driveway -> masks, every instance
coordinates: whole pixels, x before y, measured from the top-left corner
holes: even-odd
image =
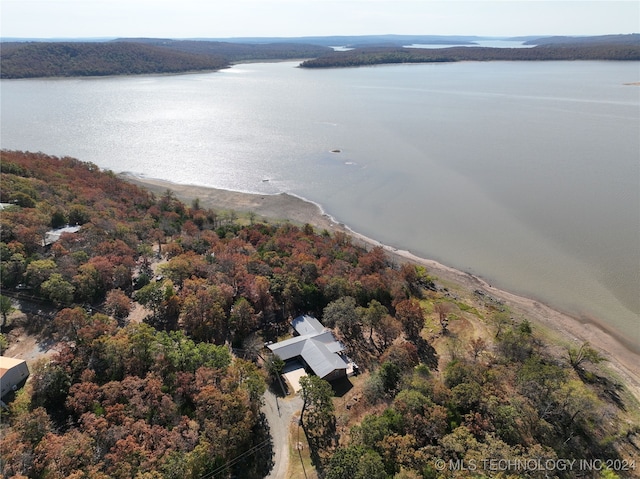
[[[267,390],[264,395],[264,404],[261,410],[265,415],[268,422],[273,443],[273,450],[274,454],[273,459],[274,465],[270,473],[265,479],[286,479],[289,466],[289,426],[293,419],[294,414],[302,409],[303,401],[299,395],[291,396],[284,398],[278,398],[274,394]]]

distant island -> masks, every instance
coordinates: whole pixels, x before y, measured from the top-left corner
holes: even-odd
[[[304,61],[300,67],[311,68],[346,67],[400,63],[420,63],[470,61],[538,61],[583,60],[640,61],[640,35],[631,35],[612,35],[600,37],[553,37],[526,41],[522,44],[538,46],[527,48],[504,48],[459,46],[444,48],[418,48],[401,46],[356,48],[345,51],[336,51],[320,57]]]
[[[300,66],[306,68],[348,67],[380,64],[471,61],[609,60],[620,61],[640,61],[640,34],[585,37],[522,37],[498,40],[520,41],[528,45],[537,45],[529,48],[490,48],[477,46],[484,37],[456,36],[408,36],[404,35],[271,38],[205,39],[183,40],[146,38],[91,41],[0,41],[0,78],[10,79],[50,77],[69,77],[181,73],[195,71],[214,71],[226,68],[235,63],[280,60],[303,60]],[[453,45],[445,48],[409,48],[408,45]]]

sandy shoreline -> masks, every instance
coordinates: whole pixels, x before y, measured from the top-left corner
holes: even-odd
[[[394,255],[400,260],[407,260],[424,265],[433,276],[455,284],[468,291],[480,290],[508,305],[513,313],[525,317],[566,341],[578,344],[587,341],[608,359],[607,367],[622,380],[639,402],[640,400],[640,354],[630,349],[618,338],[595,323],[582,321],[534,300],[493,287],[480,278],[431,260],[418,257],[407,251],[397,250],[359,234],[336,222],[329,216],[323,213],[319,206],[289,194],[267,195],[253,194],[200,186],[178,184],[156,179],[135,177],[130,175],[121,175],[125,180],[144,187],[157,194],[162,194],[168,189],[174,192],[176,196],[187,204],[198,198],[202,207],[243,212],[253,212],[260,217],[273,220],[289,220],[300,224],[308,223],[321,230],[326,229],[331,232],[343,231],[368,244],[383,246],[390,255]]]

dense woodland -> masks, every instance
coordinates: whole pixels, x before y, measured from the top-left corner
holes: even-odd
[[[193,71],[205,71],[217,70],[228,67],[232,62],[315,57],[329,51],[327,47],[293,44],[262,44],[256,45],[201,41],[187,41],[144,39],[134,39],[125,41],[99,42],[4,42],[0,44],[0,78],[66,77],[173,73]]]
[[[276,358],[264,357],[263,343],[290,335],[288,321],[301,313],[312,313],[335,332],[364,373],[354,380],[356,396],[336,398],[329,384],[314,376],[304,380],[302,423],[318,476],[330,479],[484,477],[577,477],[573,470],[503,472],[441,469],[437,460],[454,461],[592,459],[619,461],[615,470],[586,471],[581,477],[634,477],[632,462],[640,449],[639,406],[620,384],[607,376],[602,357],[586,343],[554,355],[526,318],[515,318],[501,302],[470,292],[475,302],[442,286],[423,267],[391,260],[382,248],[357,245],[347,234],[316,231],[309,225],[269,224],[202,207],[197,200],[185,206],[169,191],[157,197],[87,162],[37,153],[1,151],[1,199],[3,203],[0,251],[2,292],[27,304],[36,303],[55,312],[51,320],[28,315],[31,327],[56,344],[56,353],[32,367],[31,379],[2,412],[0,439],[0,466],[4,477],[55,478],[137,478],[264,477],[270,466],[270,433],[259,410],[263,393],[281,367]],[[78,233],[64,233],[58,242],[43,247],[45,231],[68,224],[80,225]],[[142,321],[131,321],[130,311],[141,304],[146,312]],[[3,310],[4,347],[14,325],[4,323],[11,304]]]
[[[603,60],[636,61],[640,60],[640,42],[636,44],[597,44],[593,45],[571,44],[561,45],[553,44],[528,48],[455,47],[431,49],[424,48],[378,47],[357,48],[352,50],[335,52],[302,62],[301,67],[312,68],[349,67],[382,64],[405,63],[453,62],[464,61],[548,61],[571,60]]]
[[[599,44],[603,45],[607,44],[628,45],[636,45],[640,44],[640,33],[635,33],[633,34],[601,35],[599,36],[584,36],[580,37],[572,36],[554,36],[531,39],[527,39],[523,44],[530,45],[564,45],[568,44],[591,45]]]
[[[616,60],[640,60],[640,34],[589,37],[554,37],[529,39],[527,43],[539,45],[533,48],[501,48],[457,47],[431,49],[403,48],[409,44],[473,44],[479,37],[413,36],[387,35],[380,36],[306,37],[294,39],[250,39],[233,41],[189,40],[142,38],[121,39],[102,42],[0,42],[0,77],[8,79],[46,77],[67,77],[171,73],[219,70],[237,62],[276,60],[308,59],[300,65],[309,68],[362,66],[374,64],[473,61]],[[336,52],[327,45],[353,45],[353,50]]]

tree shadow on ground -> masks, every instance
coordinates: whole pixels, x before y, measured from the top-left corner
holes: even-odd
[[[437,370],[438,366],[438,355],[436,351],[431,344],[428,343],[425,339],[420,337],[415,340],[414,343],[417,349],[419,357],[422,363],[426,364],[429,368],[433,370]]]
[[[265,415],[261,412],[259,416],[258,422],[253,431],[253,442],[255,451],[253,454],[246,456],[242,462],[234,465],[232,471],[235,477],[244,477],[253,479],[262,478],[269,474],[274,465],[274,459],[275,454],[273,440],[270,433],[270,429]]]
[[[281,378],[275,378],[271,376],[268,382],[268,390],[272,393],[277,397],[282,398],[286,397],[289,393],[289,389],[287,383]]]

